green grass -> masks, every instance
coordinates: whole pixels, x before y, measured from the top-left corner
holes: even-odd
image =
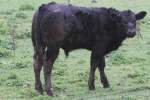
[[[72,4],[80,6],[93,7],[95,6],[100,7],[114,7],[121,10],[130,9],[136,12],[143,10],[149,12],[145,19],[139,22],[140,27],[140,31],[143,38],[136,37],[132,39],[128,39],[124,41],[122,46],[116,51],[109,54],[106,60],[107,65],[106,72],[111,86],[107,89],[102,88],[102,86],[99,81],[99,74],[97,70],[96,75],[96,91],[89,91],[87,81],[88,80],[89,68],[90,52],[85,50],[77,50],[71,53],[69,57],[66,60],[63,50],[60,50],[60,54],[56,61],[54,65],[53,73],[52,77],[52,81],[54,93],[54,97],[49,97],[45,95],[39,95],[34,89],[34,76],[32,64],[32,58],[33,50],[31,41],[30,36],[31,22],[34,11],[43,3],[49,2],[51,0],[0,0],[0,100],[30,100],[28,99],[37,100],[45,100],[49,99],[60,100],[150,100],[150,16],[150,0],[97,0],[98,3],[91,4],[91,0],[71,0]],[[16,40],[15,41],[16,45],[16,49],[14,49],[12,34],[15,31]],[[58,2],[67,4],[67,0],[55,0]],[[43,83],[43,72],[41,76]]]

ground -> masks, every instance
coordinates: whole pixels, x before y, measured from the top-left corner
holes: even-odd
[[[89,70],[89,64],[90,52],[85,50],[77,50],[71,53],[69,57],[66,59],[63,50],[61,50],[58,58],[54,65],[52,77],[53,88],[54,92],[54,97],[49,97],[45,95],[41,95],[37,93],[34,89],[34,76],[32,64],[32,60],[33,50],[31,40],[31,31],[30,33],[31,26],[31,22],[34,11],[43,3],[51,2],[49,0],[0,0],[0,100],[29,100],[27,99],[35,100],[46,100],[50,99],[57,100],[150,100],[150,13],[150,0],[97,0],[97,3],[91,3],[92,0],[71,0],[71,4],[80,6],[93,7],[113,7],[121,10],[130,9],[136,12],[143,10],[147,11],[148,14],[143,21],[138,22],[138,27],[142,36],[138,35],[135,38],[124,41],[123,44],[117,51],[113,52],[106,57],[106,71],[110,84],[110,88],[106,89],[102,88],[102,86],[100,83],[98,70],[96,73],[96,91],[89,91],[87,82],[88,78]],[[67,0],[56,0],[56,2],[61,3],[67,4]],[[42,80],[43,82],[43,75],[41,75]]]

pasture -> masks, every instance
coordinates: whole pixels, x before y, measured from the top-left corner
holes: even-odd
[[[132,39],[128,39],[124,41],[122,45],[118,50],[113,52],[106,57],[106,72],[108,79],[110,83],[110,88],[104,89],[101,84],[99,80],[99,75],[97,70],[95,80],[96,90],[91,92],[88,88],[88,83],[89,68],[90,52],[86,50],[78,50],[71,52],[68,58],[65,57],[63,50],[60,50],[60,53],[54,65],[52,76],[52,82],[54,93],[54,97],[49,97],[45,95],[41,95],[37,93],[34,89],[34,74],[33,70],[32,61],[33,50],[31,40],[31,23],[33,14],[40,4],[50,2],[50,0],[0,0],[0,100],[29,100],[27,99],[36,100],[46,100],[50,99],[55,100],[150,100],[150,1],[148,0],[97,0],[97,3],[91,3],[91,0],[71,0],[71,4],[79,6],[92,7],[113,7],[120,10],[125,10],[130,9],[136,12],[144,10],[149,14],[143,20],[138,22],[138,26],[141,34],[141,37],[138,35]],[[63,3],[67,4],[67,0],[54,0],[59,3]],[[41,76],[43,83],[43,72]]]

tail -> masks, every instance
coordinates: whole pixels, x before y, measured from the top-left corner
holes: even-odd
[[[42,35],[41,27],[41,23],[43,16],[47,10],[47,6],[49,6],[57,3],[53,2],[52,2],[48,4],[42,4],[34,15],[32,23],[32,42],[34,47],[34,51],[41,55],[45,52],[44,51],[45,47],[43,46],[45,46],[42,41],[42,40],[41,36],[42,37],[41,33]]]
[[[41,27],[40,23],[41,25],[41,20],[43,16],[45,9],[45,4],[44,4],[42,5],[41,5],[35,14],[34,13],[32,24],[32,33],[31,31],[32,37],[32,41],[34,49],[34,51],[40,55],[42,55],[44,51],[43,50],[44,47],[43,47],[41,35],[42,31],[41,33]]]

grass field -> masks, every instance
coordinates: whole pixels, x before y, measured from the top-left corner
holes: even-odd
[[[99,81],[99,75],[97,70],[96,75],[96,91],[89,91],[87,82],[88,78],[89,68],[89,64],[90,52],[85,50],[77,50],[71,53],[69,57],[66,59],[62,49],[58,58],[54,65],[53,74],[52,80],[54,93],[54,97],[49,97],[45,95],[39,95],[34,89],[34,76],[32,64],[32,56],[33,50],[31,40],[31,31],[30,33],[31,26],[31,22],[34,11],[43,3],[49,2],[51,0],[0,0],[0,100],[46,100],[50,99],[59,100],[150,100],[150,1],[148,0],[96,0],[99,2],[91,4],[91,0],[71,0],[72,4],[80,6],[93,7],[95,6],[100,7],[114,7],[121,10],[130,9],[136,12],[143,10],[147,11],[148,14],[143,21],[138,22],[138,26],[140,26],[140,32],[142,35],[142,39],[138,36],[132,39],[128,39],[124,41],[122,46],[116,51],[109,54],[106,60],[107,65],[106,72],[111,86],[107,89],[102,88],[102,86]],[[66,3],[67,5],[67,0],[56,0],[56,2],[61,3]],[[43,75],[41,75],[42,81],[43,79]],[[15,36],[15,39],[11,38]]]

